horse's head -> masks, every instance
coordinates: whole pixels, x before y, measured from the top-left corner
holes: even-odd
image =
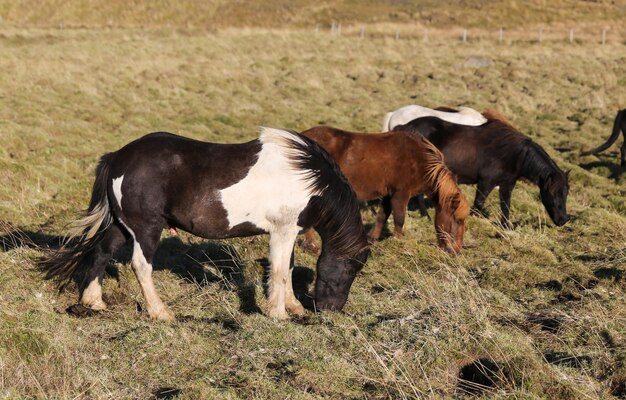
[[[566,173],[559,169],[557,173],[554,173],[548,176],[540,186],[540,197],[552,221],[558,226],[564,225],[569,219],[566,208],[566,203],[569,187],[568,183],[569,171]]]
[[[469,213],[469,206],[463,194],[457,187],[454,195],[442,197],[440,194],[435,210],[435,227],[439,246],[448,252],[456,254],[463,248],[463,237],[465,230],[465,223]]]
[[[362,269],[369,255],[369,248],[366,247],[359,251],[354,257],[346,259],[337,258],[327,246],[323,246],[322,251],[317,263],[317,275],[315,287],[315,303],[317,309],[334,310],[341,310],[347,301],[348,295],[352,284],[358,271]]]

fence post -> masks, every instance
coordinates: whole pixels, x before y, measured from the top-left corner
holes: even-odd
[[[426,28],[424,31],[423,41],[426,42],[428,41],[428,31]]]
[[[331,34],[334,34],[335,32],[335,22],[332,22],[331,27]]]
[[[364,38],[365,33],[365,29],[362,25],[360,32],[360,37],[363,38]]]
[[[602,37],[601,41],[602,45],[605,45],[606,41],[606,30],[608,29],[604,28],[603,27],[602,33]]]
[[[540,28],[539,31],[538,38],[538,42],[541,43],[542,43],[543,35],[543,28]]]
[[[463,32],[462,40],[464,43],[467,42],[467,31],[465,28]]]
[[[396,29],[395,36],[395,40],[399,40],[399,29]]]
[[[574,39],[574,29],[570,29],[569,34],[569,42],[572,43],[573,43]]]

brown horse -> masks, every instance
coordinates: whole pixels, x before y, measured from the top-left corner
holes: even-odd
[[[382,198],[382,203],[374,226],[369,233],[370,240],[376,240],[380,237],[383,226],[392,212],[394,219],[394,236],[403,237],[402,229],[409,199],[419,193],[426,193],[436,206],[435,225],[439,246],[448,251],[455,253],[460,251],[463,245],[463,236],[465,229],[465,221],[469,213],[469,207],[450,170],[445,166],[442,153],[431,143],[420,135],[407,132],[391,132],[376,134],[352,133],[329,127],[322,126],[303,131],[302,135],[309,137],[321,145],[337,162],[356,193],[358,202]],[[309,231],[305,242],[311,243],[311,233]]]

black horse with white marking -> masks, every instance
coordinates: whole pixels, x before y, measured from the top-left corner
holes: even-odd
[[[470,126],[451,123],[435,117],[422,117],[403,125],[396,126],[393,130],[411,131],[419,133],[435,145],[444,155],[444,162],[458,178],[458,184],[477,184],[476,197],[472,208],[472,212],[483,214],[485,199],[495,187],[499,186],[500,204],[502,215],[502,225],[511,228],[509,217],[511,194],[517,181],[521,178],[529,180],[539,186],[541,200],[553,222],[558,226],[564,225],[569,219],[566,210],[566,202],[569,188],[568,181],[568,174],[560,169],[543,148],[506,122],[496,118],[488,118],[488,122],[479,126]]]
[[[83,278],[80,283],[80,303],[95,309],[105,309],[101,285],[106,265],[113,254],[128,240],[133,239],[132,266],[144,294],[149,315],[154,319],[171,320],[173,316],[158,296],[152,281],[152,261],[163,230],[168,227],[181,229],[206,238],[226,238],[270,233],[270,260],[269,315],[283,320],[288,317],[287,310],[295,314],[302,314],[304,309],[293,293],[291,278],[293,245],[299,232],[312,226],[322,237],[322,251],[317,263],[315,294],[317,308],[338,310],[343,307],[356,274],[363,266],[369,254],[367,240],[354,192],[334,161],[325,151],[311,140],[298,134],[278,129],[262,128],[260,138],[244,144],[217,144],[198,141],[168,133],[152,133],[132,142],[115,152],[104,155],[98,166],[90,204],[86,216],[79,221],[79,233],[72,243],[51,254],[39,264],[49,277],[67,283],[81,270]]]

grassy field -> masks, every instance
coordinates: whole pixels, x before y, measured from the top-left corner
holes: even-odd
[[[580,150],[601,143],[609,134],[614,114],[626,104],[626,50],[623,44],[511,43],[402,40],[332,36],[303,30],[228,29],[212,32],[197,29],[58,29],[2,27],[0,37],[0,236],[0,398],[372,398],[459,397],[469,393],[490,398],[609,398],[626,396],[626,253],[626,193],[615,149],[603,156],[579,156]],[[406,104],[496,107],[524,132],[541,144],[563,169],[572,169],[568,209],[573,218],[565,227],[555,228],[540,204],[537,187],[521,182],[513,193],[512,219],[517,228],[506,232],[498,226],[497,195],[489,197],[490,219],[469,217],[465,252],[454,258],[437,249],[432,224],[412,210],[403,240],[387,238],[373,246],[371,259],[356,280],[344,313],[327,312],[288,322],[273,321],[260,313],[266,303],[262,285],[268,238],[262,237],[213,242],[185,235],[164,238],[155,263],[155,281],[163,299],[179,317],[173,324],[151,322],[143,310],[141,293],[128,263],[129,249],[120,252],[105,281],[104,291],[110,310],[80,319],[65,310],[78,300],[74,290],[60,294],[31,267],[42,253],[27,241],[8,235],[18,229],[37,243],[55,243],[66,222],[87,206],[97,157],[145,133],[163,129],[207,141],[238,142],[255,138],[258,124],[300,130],[322,123],[353,130],[378,131],[384,112]],[[296,286],[304,292],[313,282],[315,257],[296,249]],[[473,68],[467,59],[478,56],[492,61],[488,67]],[[370,225],[374,214],[364,207],[363,218]],[[471,201],[474,187],[462,188]]]
[[[70,27],[198,27],[211,29],[229,27],[263,27],[268,28],[329,26],[333,21],[348,24],[399,23],[449,29],[453,27],[475,28],[526,27],[530,24],[591,23],[604,26],[623,27],[623,21],[626,14],[626,1],[622,0],[465,0],[450,0],[445,2],[434,0],[320,0],[314,3],[304,0],[187,0],[183,2],[175,2],[168,0],[136,1],[112,0],[76,0],[70,1],[48,0],[0,0],[0,14],[4,21],[16,25],[47,27],[65,26]]]

